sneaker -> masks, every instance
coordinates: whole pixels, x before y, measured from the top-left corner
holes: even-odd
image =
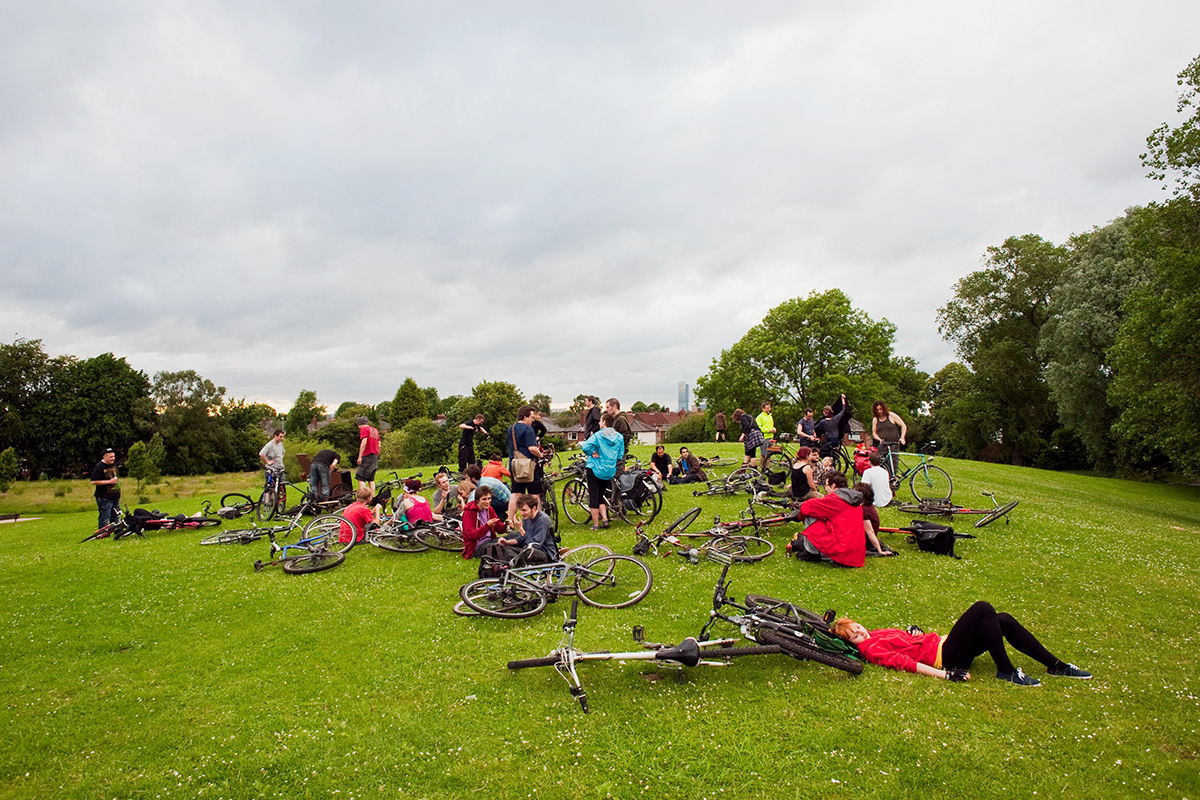
[[[1070,663],[1062,663],[1060,666],[1048,668],[1047,673],[1052,676],[1064,677],[1080,679],[1091,679],[1093,674]]]
[[[1020,686],[1027,686],[1031,687],[1040,685],[1040,681],[1024,674],[1022,668],[1018,668],[1012,673],[1007,673],[997,672],[996,679],[1013,683]]]

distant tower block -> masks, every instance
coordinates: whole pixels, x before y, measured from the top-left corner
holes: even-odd
[[[681,411],[688,411],[690,408],[690,388],[688,383],[681,381],[677,383],[678,389],[678,409]]]

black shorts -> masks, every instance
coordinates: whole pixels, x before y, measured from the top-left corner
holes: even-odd
[[[361,481],[373,481],[377,470],[378,462],[378,454],[368,454],[363,456],[359,463],[355,474],[357,479]]]

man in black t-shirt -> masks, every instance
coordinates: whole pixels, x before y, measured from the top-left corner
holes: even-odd
[[[119,521],[118,509],[121,495],[118,483],[117,472],[115,464],[115,452],[110,448],[104,451],[100,462],[95,465],[90,474],[90,481],[96,487],[94,494],[99,510],[98,530],[111,523]]]
[[[323,449],[313,457],[310,468],[309,481],[315,499],[319,501],[328,499],[330,491],[331,479],[331,473],[337,467],[340,458],[338,453],[329,449]]]
[[[594,396],[589,396],[585,398],[585,415],[583,435],[583,441],[600,430],[601,411],[598,405],[598,399]]]
[[[487,437],[488,433],[483,427],[485,419],[484,414],[477,414],[472,421],[458,424],[462,431],[458,451],[458,472],[463,472],[467,466],[475,462],[474,439],[476,432],[480,432]]]

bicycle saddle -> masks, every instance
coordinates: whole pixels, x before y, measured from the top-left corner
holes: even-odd
[[[696,666],[701,658],[701,649],[697,640],[693,637],[688,637],[675,647],[661,649],[655,653],[655,660],[666,660],[675,661],[689,667]]]

